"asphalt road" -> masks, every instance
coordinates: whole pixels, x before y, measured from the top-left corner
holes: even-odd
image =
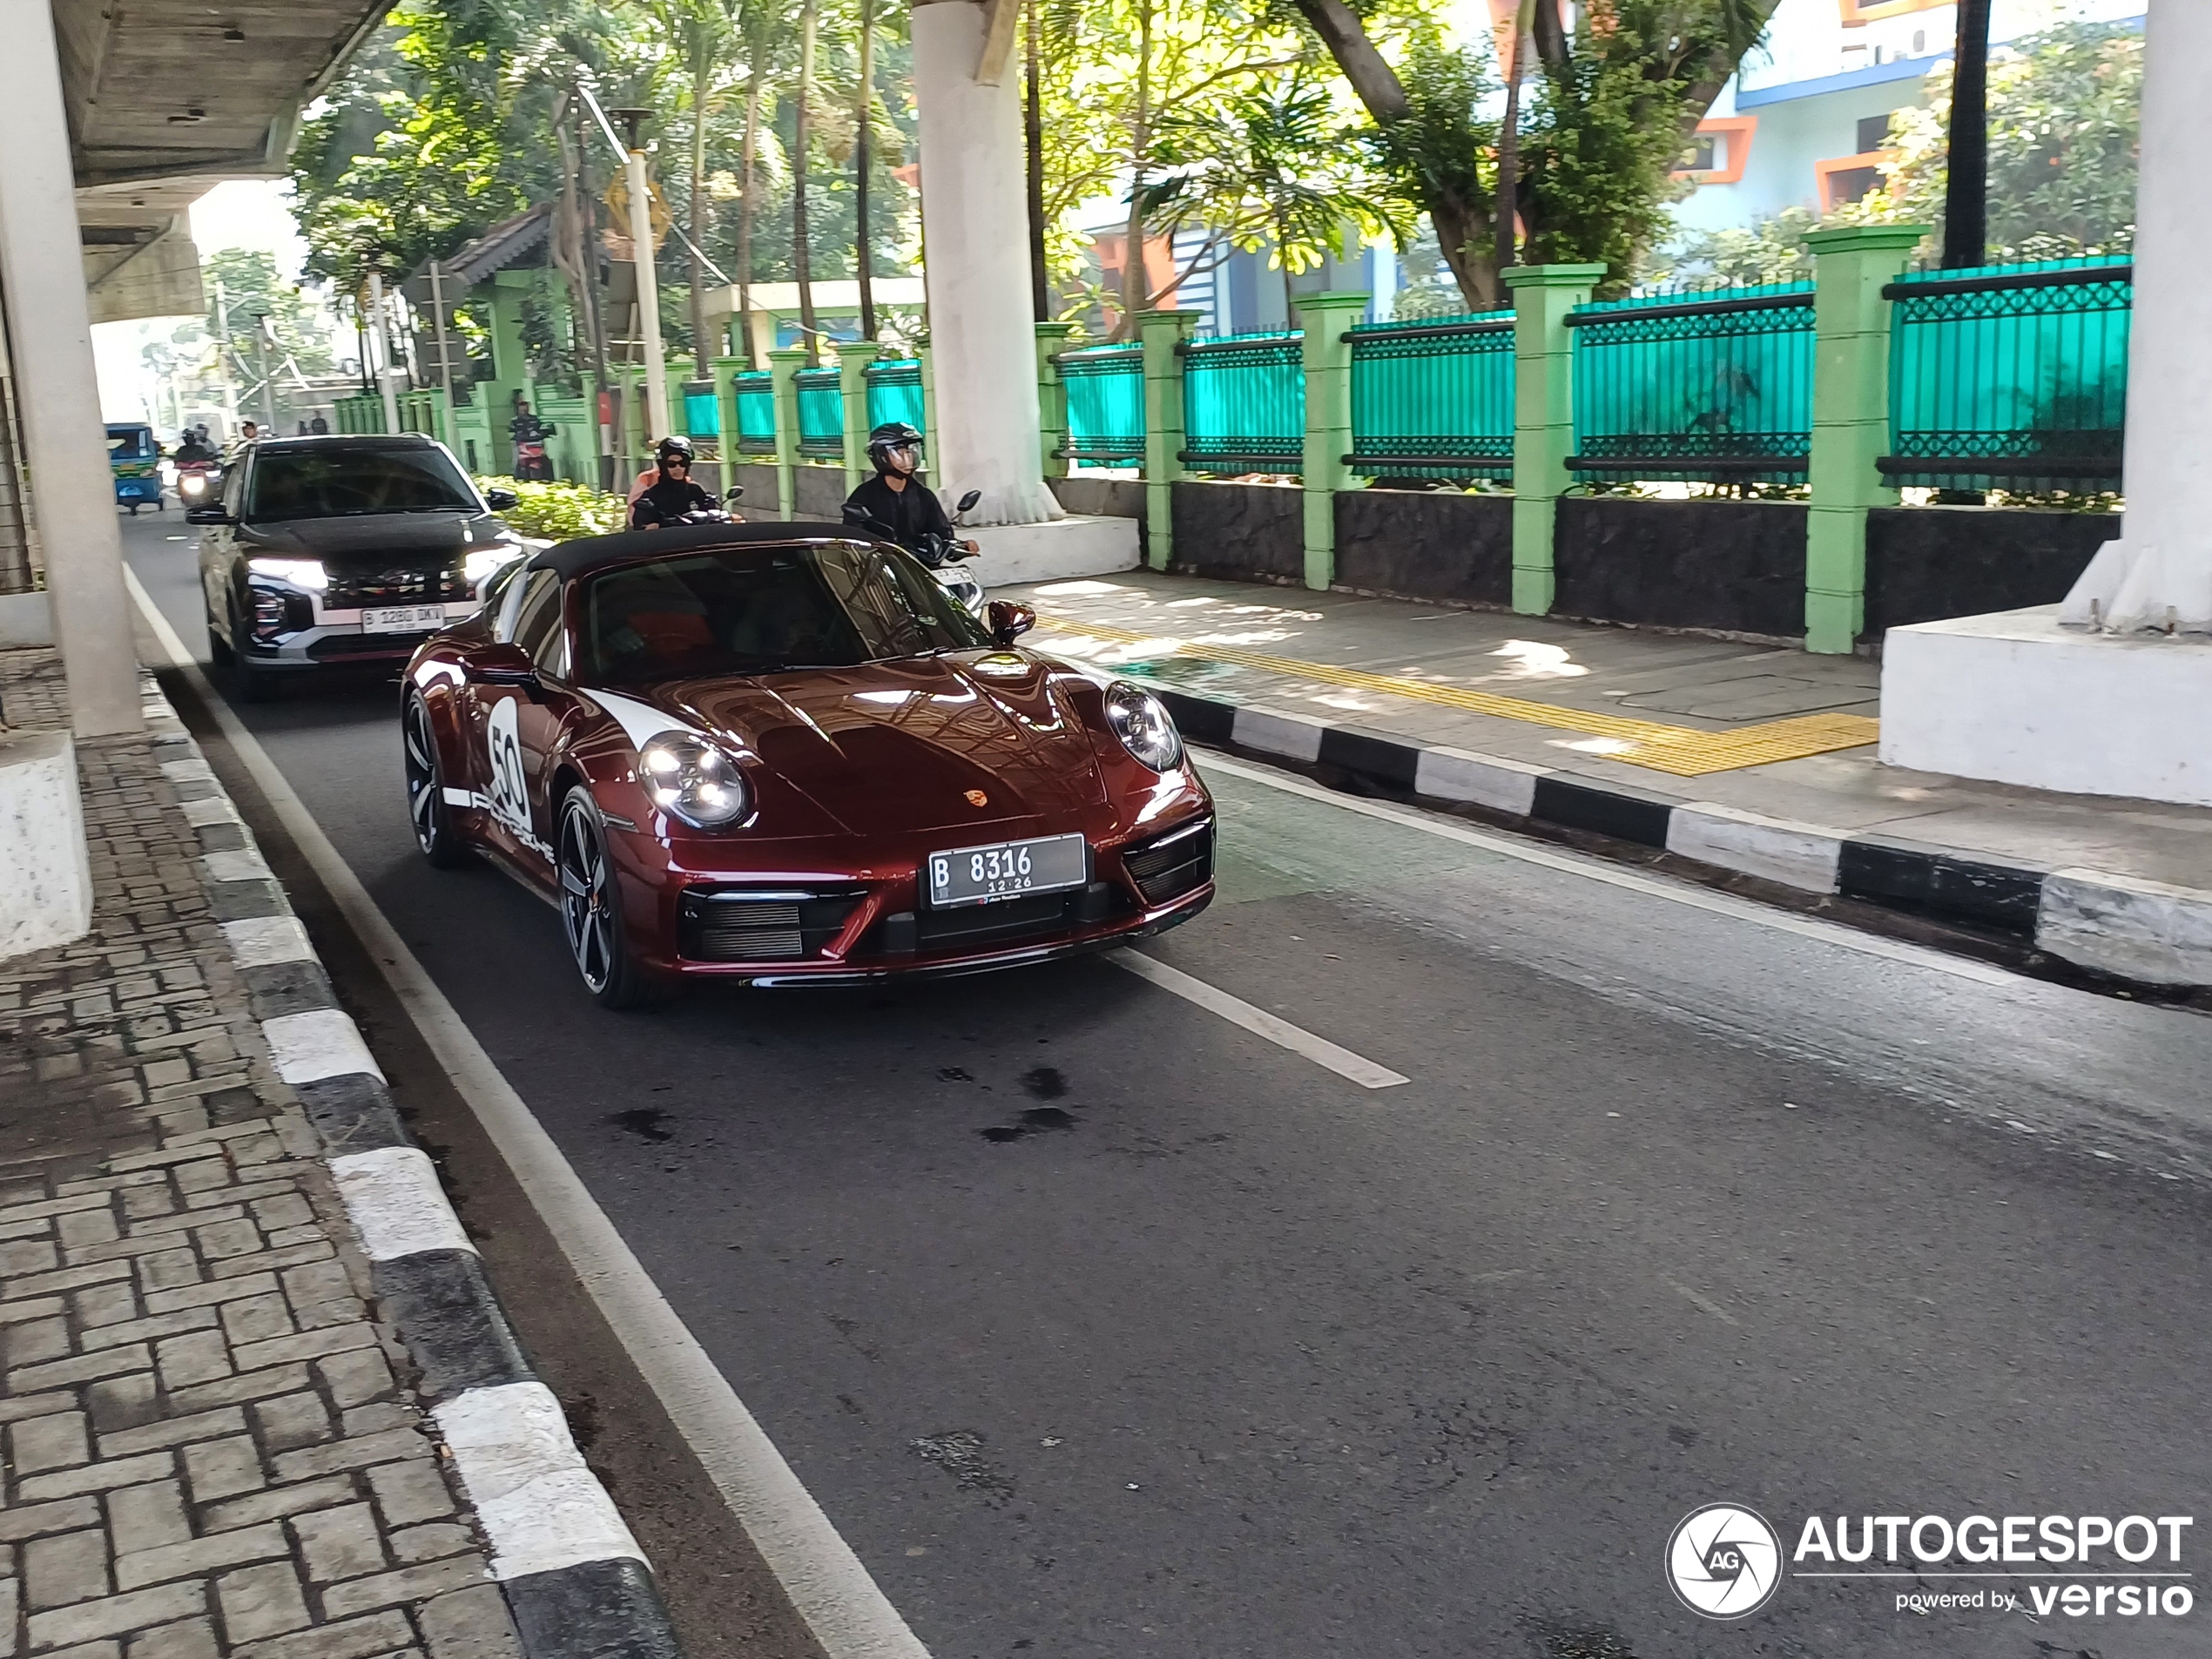
[[[1701,1654],[2160,1656],[2212,1651],[2211,1610],[2156,1619],[1896,1610],[1898,1590],[1986,1586],[1795,1580],[1743,1623],[1702,1621],[1676,1602],[1662,1569],[1669,1530],[1700,1504],[1748,1503],[1794,1541],[1807,1515],[2198,1514],[2179,1570],[2195,1571],[2211,1519],[2202,1264],[2212,1253],[2212,1022],[1871,943],[1545,848],[1538,862],[1212,768],[1224,821],[1222,898],[1149,954],[1410,1077],[1371,1092],[1102,961],[867,993],[698,992],[650,1016],[601,1015],[572,984],[552,912],[491,871],[435,873],[415,858],[403,816],[390,687],[305,691],[240,713],[893,1602],[937,1657],[1015,1655],[1216,1659],[1472,1655],[1636,1659]],[[640,1510],[688,1636],[701,1651],[803,1652],[807,1646],[667,1437],[605,1352],[590,1450]],[[125,522],[128,557],[188,643],[202,644],[190,549],[172,518]],[[466,1221],[485,1236],[530,1234],[488,1150],[456,1132],[442,1150]],[[589,1321],[543,1323],[492,1249],[494,1271],[541,1352]],[[627,1435],[659,1450],[624,1466]]]

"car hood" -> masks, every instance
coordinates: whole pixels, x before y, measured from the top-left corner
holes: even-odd
[[[457,510],[450,512],[394,513],[246,523],[239,527],[239,540],[248,550],[283,557],[318,560],[335,570],[445,566],[461,558],[469,549],[495,543],[502,527],[493,515]]]
[[[678,682],[641,691],[642,699],[689,725],[725,734],[851,833],[954,829],[1014,833],[1069,818],[1107,799],[1096,752],[1071,704],[1055,685],[1056,665],[1022,652],[986,652],[726,680]]]

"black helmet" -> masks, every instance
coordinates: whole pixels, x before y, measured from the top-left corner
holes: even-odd
[[[924,435],[914,426],[902,422],[889,422],[877,427],[870,432],[867,446],[870,459],[879,472],[887,469],[889,453],[895,448],[921,446]]]
[[[694,461],[693,447],[689,438],[679,434],[662,438],[656,448],[656,461],[664,464],[671,459],[681,460],[688,466]]]

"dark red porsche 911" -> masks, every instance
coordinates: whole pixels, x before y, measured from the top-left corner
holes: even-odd
[[[624,1007],[689,975],[786,985],[1006,968],[1146,936],[1196,915],[1213,896],[1214,808],[1161,701],[1126,680],[1104,684],[1013,643],[1035,620],[1023,607],[995,603],[979,623],[907,553],[813,524],[732,523],[631,532],[560,543],[512,569],[478,615],[427,640],[408,664],[401,715],[408,804],[421,852],[446,867],[481,853],[556,901],[583,983],[603,1005]]]

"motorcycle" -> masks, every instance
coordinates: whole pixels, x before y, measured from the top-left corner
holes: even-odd
[[[959,604],[981,619],[986,601],[982,585],[970,571],[961,568],[961,563],[976,556],[961,546],[958,538],[941,532],[926,532],[920,539],[920,545],[908,548]],[[860,529],[882,540],[902,545],[892,527],[849,502],[843,510],[843,522],[849,526]],[[961,496],[949,519],[956,527],[961,516],[981,500],[981,491],[973,489]]]
[[[185,461],[175,463],[177,491],[182,505],[188,509],[208,502],[219,496],[223,469],[213,461]]]
[[[554,482],[555,475],[552,462],[547,451],[545,440],[556,431],[556,427],[541,421],[519,419],[510,426],[516,451],[514,476],[519,480],[533,482]]]

